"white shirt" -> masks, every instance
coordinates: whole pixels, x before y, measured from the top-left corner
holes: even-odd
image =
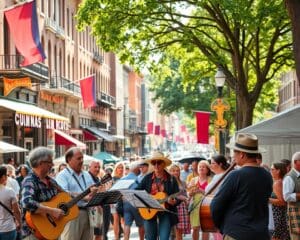
[[[205,190],[205,194],[210,191],[210,190],[219,180],[223,175],[225,173],[218,173],[220,174],[215,174],[212,179],[206,187]],[[221,184],[219,184],[219,186],[214,190],[215,192],[215,194],[218,190]]]
[[[16,229],[16,227],[13,216],[3,207],[0,204],[0,232],[8,232]],[[0,185],[0,201],[6,206],[10,209],[12,210],[12,204],[16,203],[17,201],[15,192],[10,188],[7,187],[3,185]]]
[[[297,201],[296,197],[296,193],[294,192],[295,188],[295,184],[293,180],[290,176],[285,176],[283,180],[283,197],[286,202],[295,202]],[[295,169],[293,170],[297,173],[297,177],[299,177],[300,173]]]
[[[13,189],[17,197],[19,195],[20,187],[17,181],[18,180],[13,179],[15,178],[9,177],[8,176],[6,186],[12,189],[12,191]]]

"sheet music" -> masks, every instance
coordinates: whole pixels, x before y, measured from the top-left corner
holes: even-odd
[[[112,190],[116,190],[129,189],[129,187],[136,181],[132,179],[125,180],[127,179],[123,180],[119,180],[109,189]]]

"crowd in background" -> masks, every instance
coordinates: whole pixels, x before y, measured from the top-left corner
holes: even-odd
[[[185,234],[192,234],[192,240],[202,239],[206,240],[211,237],[216,240],[220,240],[224,238],[220,232],[206,233],[201,231],[199,211],[201,201],[205,195],[222,176],[230,164],[224,156],[217,155],[208,160],[194,161],[181,164],[162,160],[163,167],[172,178],[176,180],[176,195],[173,205],[170,199],[170,206],[175,207],[174,214],[170,213],[171,218],[177,219],[172,225],[170,239],[181,240]],[[294,188],[300,188],[300,184],[294,182],[300,173],[300,153],[298,152],[293,157],[292,161],[284,159],[269,166],[264,165],[261,154],[257,154],[257,167],[261,167],[270,172],[273,180],[273,186],[272,193],[269,197],[269,229],[270,239],[277,240],[290,240],[291,227],[288,217],[287,202],[299,202],[299,193],[295,194]],[[8,159],[0,168],[0,239],[20,239],[20,229],[24,223],[21,217],[25,200],[21,200],[23,192],[24,180],[33,170],[27,165],[16,166],[14,159]],[[145,239],[145,228],[149,228],[136,208],[124,200],[122,206],[115,204],[98,207],[94,209],[98,217],[97,222],[93,227],[93,237],[83,239],[108,239],[107,234],[110,228],[114,233],[114,239],[130,239],[130,230],[134,221],[139,230],[139,239]],[[160,162],[136,157],[127,164],[121,162],[103,167],[99,161],[91,161],[88,171],[76,170],[85,177],[84,185],[75,191],[80,192],[98,182],[107,172],[112,175],[112,183],[106,184],[102,191],[108,190],[112,185],[121,180],[133,179],[134,183],[129,189],[138,189],[145,176],[156,169]],[[65,190],[71,192],[68,188],[68,169],[75,169],[71,166],[72,159],[58,166],[57,171],[53,171],[53,163],[51,159],[48,175],[52,178]],[[86,226],[91,228],[90,220],[84,215],[80,215],[80,224],[86,221]],[[71,227],[63,239],[77,239],[70,233]],[[291,173],[291,169],[295,169],[295,176]],[[82,168],[82,164],[77,166]],[[83,205],[78,206],[83,209]]]

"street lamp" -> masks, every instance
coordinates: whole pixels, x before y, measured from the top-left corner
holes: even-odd
[[[222,90],[225,83],[226,76],[225,75],[221,68],[219,67],[215,75],[215,83],[217,88],[218,94],[218,98],[222,98]]]
[[[230,107],[227,101],[225,101],[222,97],[222,92],[226,77],[224,73],[220,67],[219,67],[217,72],[215,76],[215,83],[217,88],[218,94],[217,99],[214,100],[211,105],[211,109],[216,112],[216,117],[217,117],[214,123],[215,127],[215,139],[216,139],[215,143],[216,147],[220,154],[225,154],[226,131],[227,122],[224,118],[224,112],[229,110],[231,108]]]

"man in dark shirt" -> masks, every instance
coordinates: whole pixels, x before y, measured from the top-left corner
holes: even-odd
[[[262,150],[258,148],[258,140],[256,136],[252,134],[241,133],[236,136],[236,143],[226,145],[235,152],[233,157],[237,165],[242,168],[232,171],[225,179],[219,190],[213,199],[211,205],[211,211],[213,220],[217,228],[219,228],[225,240],[265,240],[269,239],[268,228],[268,201],[272,191],[272,178],[269,172],[257,165],[256,156]]]

